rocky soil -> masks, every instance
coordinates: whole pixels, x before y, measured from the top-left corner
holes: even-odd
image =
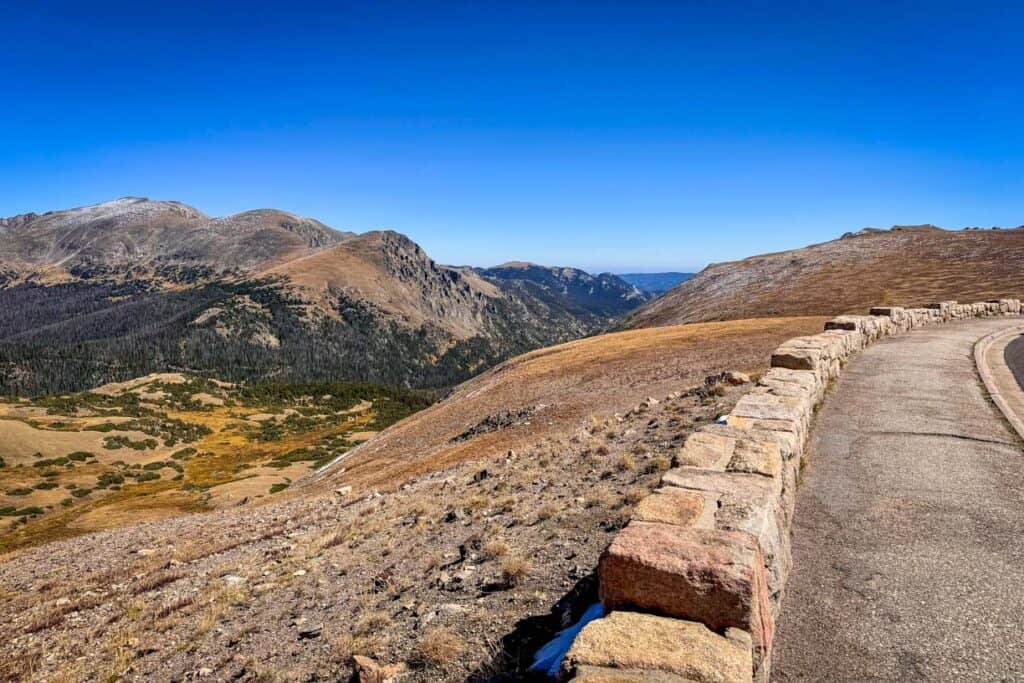
[[[315,492],[280,503],[233,508],[85,536],[6,556],[0,566],[0,658],[4,680],[61,681],[140,680],[283,681],[345,680],[353,674],[354,655],[366,666],[393,665],[405,681],[520,680],[536,648],[569,623],[596,598],[593,571],[613,532],[629,519],[631,507],[656,485],[688,433],[728,411],[744,389],[714,380],[644,401],[626,413],[581,421],[574,430],[420,477],[388,493]]]

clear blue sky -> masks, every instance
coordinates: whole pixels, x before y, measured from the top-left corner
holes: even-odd
[[[215,216],[255,207],[277,207],[318,218],[340,229],[393,228],[408,234],[442,262],[486,265],[513,259],[613,270],[694,269],[715,261],[823,241],[860,227],[925,222],[953,227],[1024,224],[1024,12],[1012,3],[877,2],[532,2],[373,2],[350,3],[68,3],[0,1],[0,215],[69,207],[127,195],[181,200]]]

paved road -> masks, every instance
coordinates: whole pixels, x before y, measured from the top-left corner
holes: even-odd
[[[1011,370],[1021,387],[1024,387],[1024,337],[1018,337],[1012,341],[1006,346],[1004,358],[1006,364]]]
[[[1014,322],[1004,319],[961,322],[928,328],[876,344],[856,357],[844,372],[819,413],[809,446],[810,459],[798,497],[794,526],[794,567],[784,599],[775,648],[773,680],[780,681],[1020,681],[1024,680],[1024,452],[1019,440],[986,397],[972,361],[974,341]]]

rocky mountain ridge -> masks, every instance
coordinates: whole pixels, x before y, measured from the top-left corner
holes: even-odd
[[[424,388],[447,387],[511,355],[605,330],[622,314],[644,301],[644,295],[613,276],[593,276],[574,269],[535,267],[510,273],[440,265],[411,239],[394,231],[340,232],[312,219],[268,208],[216,219],[179,202],[126,198],[93,206],[0,219],[0,392],[30,393],[77,390],[95,384],[155,372],[187,370],[237,381],[273,378],[280,381],[355,380]]]

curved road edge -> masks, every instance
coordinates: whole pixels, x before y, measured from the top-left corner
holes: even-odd
[[[1004,356],[1005,349],[1012,341],[1024,333],[1024,323],[1019,323],[1005,329],[997,331],[982,338],[974,345],[974,358],[977,369],[988,394],[1017,434],[1024,440],[1024,392],[1013,373],[1006,363]]]

